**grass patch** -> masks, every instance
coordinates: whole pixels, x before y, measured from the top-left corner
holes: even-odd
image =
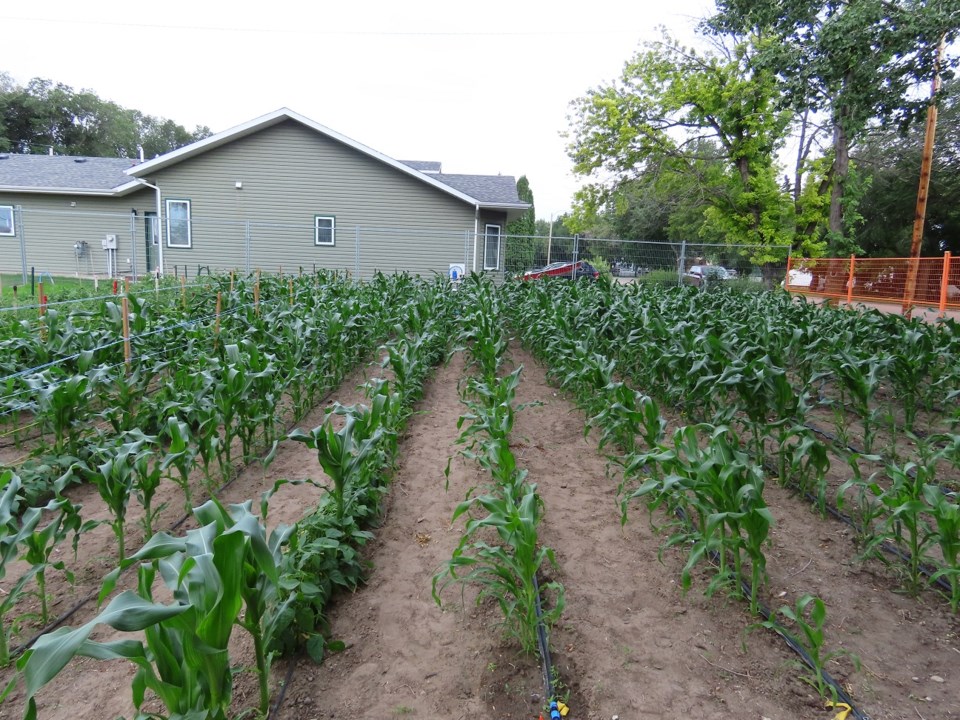
[[[52,301],[91,296],[95,294],[93,279],[79,278],[72,276],[50,276],[45,273],[42,277],[44,294]],[[29,273],[25,285],[21,273],[1,273],[0,282],[2,289],[0,293],[0,304],[7,306],[13,305],[15,299],[21,305],[36,304],[39,300],[39,283],[41,279],[40,275],[35,276],[35,285],[31,290],[31,280]],[[101,280],[99,291],[110,291],[111,286],[109,282]],[[16,286],[17,292],[13,293]]]

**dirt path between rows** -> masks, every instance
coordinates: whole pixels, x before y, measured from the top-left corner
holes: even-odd
[[[560,569],[556,576],[567,588],[567,612],[550,641],[574,718],[746,717],[788,719],[810,717],[780,676],[785,656],[775,641],[758,636],[741,652],[742,611],[721,601],[707,602],[692,594],[683,600],[671,569],[657,562],[658,539],[652,536],[645,521],[634,522],[621,532],[612,482],[605,478],[605,463],[592,440],[583,439],[583,415],[546,383],[544,373],[524,351],[514,348],[514,361],[525,364],[517,403],[541,402],[518,413],[512,447],[546,502],[541,540],[555,549]],[[536,658],[523,657],[500,639],[494,609],[475,606],[470,588],[462,601],[454,588],[444,593],[444,608],[438,608],[431,597],[431,578],[459,542],[459,528],[449,526],[453,510],[469,488],[485,481],[475,464],[456,459],[451,467],[449,491],[444,491],[443,467],[456,449],[457,419],[463,410],[455,390],[464,362],[457,356],[430,383],[404,438],[400,465],[391,488],[388,518],[369,556],[374,566],[367,585],[333,609],[333,635],[349,644],[347,650],[317,667],[301,660],[287,694],[280,718],[382,718],[406,716],[428,718],[537,718],[544,692]],[[722,669],[723,665],[751,677],[741,677]]]
[[[763,631],[743,632],[751,622],[744,602],[702,595],[706,580],[698,576],[688,595],[679,591],[681,557],[669,552],[658,562],[659,537],[652,533],[643,508],[635,507],[626,528],[620,529],[615,487],[593,437],[583,438],[584,415],[545,381],[545,371],[515,344],[512,361],[524,365],[517,403],[539,403],[518,411],[512,445],[519,463],[538,486],[546,508],[540,539],[556,551],[559,570],[547,572],[566,586],[567,608],[550,641],[572,720],[729,717],[777,720],[831,718],[787,664],[793,656],[775,636]],[[331,718],[537,718],[544,695],[537,659],[522,656],[499,636],[496,607],[474,604],[475,590],[448,589],[439,608],[431,596],[431,578],[459,542],[462,523],[451,526],[452,511],[470,489],[487,480],[475,463],[459,458],[452,463],[448,491],[442,469],[456,452],[457,420],[463,411],[456,385],[464,373],[463,358],[457,354],[431,378],[403,437],[383,522],[366,553],[372,565],[367,585],[331,606],[332,636],[348,646],[318,667],[305,658],[293,661],[291,683],[281,685],[290,665],[284,661],[274,663],[275,697],[284,696],[277,717],[287,720]],[[767,499],[778,521],[767,556],[771,578],[765,599],[776,607],[808,592],[820,594],[829,605],[828,646],[849,648],[861,654],[866,669],[847,678],[844,666],[832,666],[875,720],[960,717],[957,683],[958,624],[936,597],[907,598],[893,593],[894,583],[876,568],[856,568],[848,535],[839,524],[823,520],[770,481]],[[132,713],[129,682],[134,670],[126,663],[79,660],[40,693],[40,720],[98,720]],[[255,498],[277,478],[322,477],[313,452],[288,441],[266,474],[257,466],[246,469],[222,496],[228,503]],[[317,489],[286,487],[271,502],[270,523],[294,521],[316,502]],[[101,558],[106,567],[113,550],[108,529],[99,542],[84,537],[80,558]],[[368,367],[350,377],[333,397],[348,405],[363,397],[354,387],[379,369]],[[237,677],[235,708],[247,707],[255,701],[256,685],[248,672]],[[0,709],[0,718],[19,718],[23,694],[9,698]],[[239,639],[231,655],[250,665],[251,650]],[[307,429],[323,420],[322,407],[299,425]],[[90,616],[90,609],[71,620],[73,627]]]

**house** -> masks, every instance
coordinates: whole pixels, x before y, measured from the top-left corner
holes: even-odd
[[[518,198],[514,177],[444,174],[439,162],[397,161],[288,109],[281,109],[148,161],[32,155],[0,154],[0,271],[17,272],[31,267],[55,274],[132,274],[209,271],[331,268],[369,277],[375,270],[446,274],[451,264],[464,264],[467,270],[502,271],[504,251],[501,243],[505,225],[530,207]]]

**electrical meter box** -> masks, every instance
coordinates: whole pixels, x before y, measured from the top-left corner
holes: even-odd
[[[113,234],[107,234],[102,241],[102,248],[105,250],[117,250],[117,235]]]

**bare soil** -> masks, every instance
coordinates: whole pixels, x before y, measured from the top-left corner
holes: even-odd
[[[628,524],[621,529],[615,493],[617,483],[591,437],[583,438],[584,415],[545,381],[544,370],[515,345],[512,360],[525,366],[517,402],[540,402],[517,413],[513,451],[544,499],[546,513],[541,529],[541,542],[555,549],[559,568],[548,573],[566,587],[567,608],[550,641],[563,695],[576,719],[685,717],[790,720],[833,717],[790,664],[794,656],[778,637],[764,630],[746,631],[753,621],[744,602],[722,594],[705,597],[706,577],[698,576],[687,595],[678,587],[682,557],[670,550],[657,560],[662,537],[651,531],[644,508],[633,507]],[[487,480],[475,464],[458,457],[452,463],[447,490],[443,469],[457,450],[458,380],[465,372],[458,354],[432,378],[401,442],[400,456],[381,526],[366,553],[371,565],[368,583],[353,595],[339,597],[331,609],[332,632],[348,646],[318,667],[305,658],[274,662],[274,699],[282,700],[276,718],[537,718],[545,694],[537,658],[522,655],[500,635],[497,608],[475,603],[475,589],[447,589],[439,607],[431,595],[431,578],[458,544],[463,524],[450,524],[453,510],[471,488]],[[896,592],[897,582],[883,566],[858,567],[849,531],[836,521],[822,519],[770,479],[766,496],[777,522],[767,554],[770,579],[763,597],[773,607],[791,603],[806,592],[820,595],[828,607],[827,648],[855,651],[864,663],[859,673],[843,659],[827,668],[847,685],[858,705],[875,720],[959,717],[960,623],[933,592],[911,598]],[[89,720],[133,714],[128,683],[134,670],[126,663],[80,660],[73,663],[37,697],[41,720]],[[298,443],[284,443],[271,468],[249,467],[220,495],[229,502],[254,499],[278,477],[323,479],[313,452]],[[59,598],[55,612],[87,595],[113,565],[113,538],[107,527],[81,540],[76,589],[52,588]],[[283,488],[270,504],[269,524],[295,521],[317,500],[319,489],[304,486]],[[253,675],[242,672],[236,681],[236,710],[251,706],[257,698]],[[371,367],[350,377],[335,397],[348,405],[363,397],[354,389]],[[170,487],[164,521],[171,524],[183,510],[179,490]],[[0,706],[0,718],[19,717],[23,709],[22,689]],[[240,641],[234,651],[244,665],[252,665],[252,649]],[[80,489],[88,512],[98,513],[97,493]],[[88,602],[68,621],[74,626],[93,616]],[[322,407],[299,425],[308,428],[322,421]]]

